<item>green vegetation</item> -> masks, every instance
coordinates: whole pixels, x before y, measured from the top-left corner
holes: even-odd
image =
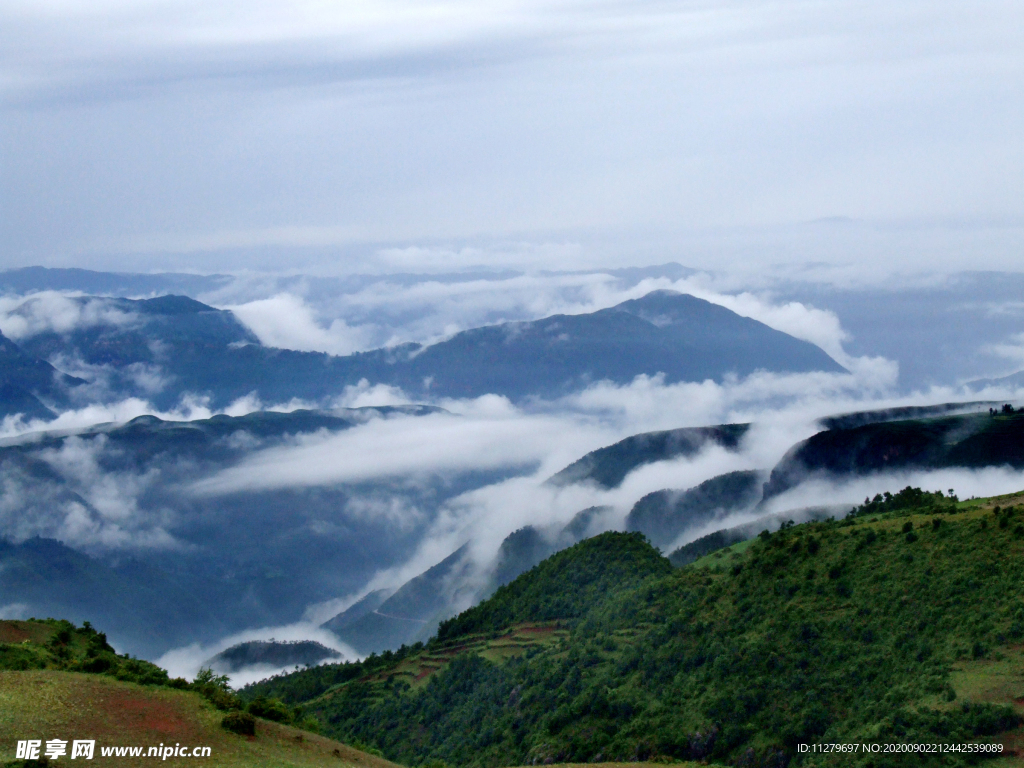
[[[516,623],[571,619],[581,616],[609,592],[637,583],[652,575],[665,575],[671,571],[671,564],[648,544],[642,535],[606,533],[592,538],[554,555],[509,584],[502,587],[487,601],[441,624],[436,639],[443,641],[478,632],[498,632]]]
[[[170,685],[166,671],[146,661],[118,654],[107,642],[106,634],[97,631],[87,622],[80,628],[65,620],[48,619],[41,621],[32,620],[26,621],[0,621],[0,670],[54,669],[108,675],[119,680],[148,685]]]
[[[317,714],[328,735],[379,749],[387,758],[409,765],[499,766],[568,761],[700,760],[741,765],[959,765],[980,760],[961,751],[935,757],[901,754],[828,755],[798,752],[798,745],[818,743],[961,743],[996,740],[1014,750],[1022,736],[1024,605],[1024,527],[1015,522],[1020,497],[959,502],[954,497],[909,489],[875,498],[845,520],[792,525],[675,569],[637,534],[604,534],[557,554],[474,608],[446,623],[432,643],[354,665],[336,665],[307,670],[252,686],[242,696],[274,695]],[[531,640],[526,628],[548,632]]]

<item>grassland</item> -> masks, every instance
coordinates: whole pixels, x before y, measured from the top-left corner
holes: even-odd
[[[20,739],[96,739],[97,747],[96,760],[103,765],[118,766],[139,765],[139,758],[98,757],[100,746],[133,746],[182,745],[211,747],[211,756],[200,761],[208,767],[265,766],[269,768],[303,768],[317,766],[350,766],[356,768],[389,768],[394,764],[321,736],[264,720],[258,720],[254,738],[230,733],[219,726],[224,715],[195,693],[162,687],[142,686],[98,675],[49,670],[0,671],[0,766],[15,760],[16,742]],[[196,758],[168,758],[167,764],[196,763]]]

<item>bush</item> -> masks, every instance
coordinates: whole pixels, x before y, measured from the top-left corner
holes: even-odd
[[[222,719],[221,724],[222,728],[229,731],[240,735],[251,736],[255,736],[255,719],[250,713],[236,711],[228,714]]]
[[[100,673],[105,672],[114,666],[114,660],[106,655],[101,655],[86,660],[82,665],[82,671],[92,673]]]
[[[225,675],[217,675],[209,668],[201,668],[189,688],[201,694],[219,710],[233,710],[242,709],[243,705],[241,700],[232,692],[228,683],[229,678]]]
[[[288,723],[292,722],[292,714],[285,704],[279,700],[262,696],[258,696],[247,705],[246,711],[254,716],[277,722]]]

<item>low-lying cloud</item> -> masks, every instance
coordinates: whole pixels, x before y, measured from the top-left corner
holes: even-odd
[[[265,346],[295,350],[324,352],[335,355],[347,355],[366,348],[372,344],[372,328],[352,328],[342,319],[334,319],[322,326],[312,310],[300,297],[285,292],[269,298],[227,307],[245,324],[251,329]]]
[[[10,296],[0,296],[0,332],[15,341],[47,332],[62,334],[97,326],[127,327],[139,321],[134,314],[125,312],[104,298],[83,297],[79,294],[43,290],[28,297]]]

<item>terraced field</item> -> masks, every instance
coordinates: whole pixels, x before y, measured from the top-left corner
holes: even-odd
[[[479,655],[493,662],[500,662],[527,653],[530,649],[548,647],[568,638],[569,632],[558,621],[518,624],[502,635],[495,637],[480,634],[460,638],[459,642],[438,647],[431,647],[409,656],[396,666],[384,672],[363,678],[361,682],[382,683],[404,681],[414,688],[421,686],[434,674],[445,667],[458,655],[468,653]]]

